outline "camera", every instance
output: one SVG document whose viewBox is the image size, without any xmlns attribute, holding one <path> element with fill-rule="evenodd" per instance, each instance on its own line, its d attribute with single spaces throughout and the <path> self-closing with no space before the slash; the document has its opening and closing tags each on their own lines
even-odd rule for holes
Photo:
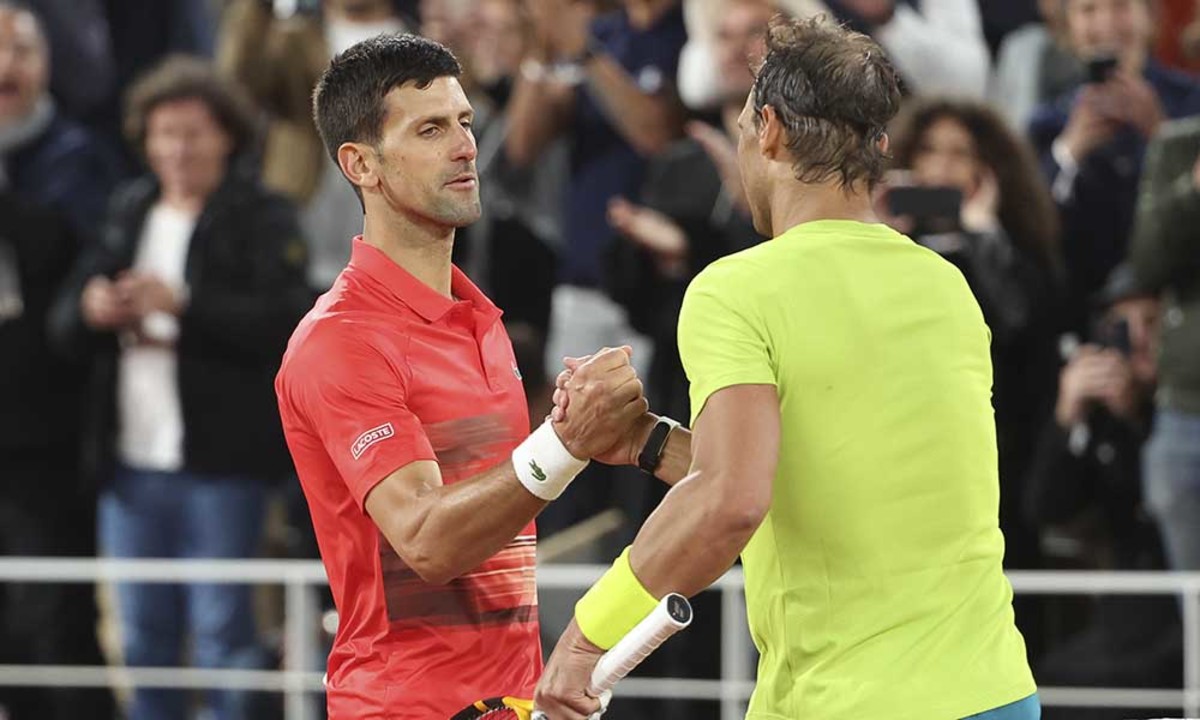
<svg viewBox="0 0 1200 720">
<path fill-rule="evenodd" d="M 1102 84 L 1108 81 L 1116 71 L 1118 64 L 1118 58 L 1114 55 L 1105 54 L 1092 57 L 1086 63 L 1086 75 L 1088 84 Z"/>
</svg>

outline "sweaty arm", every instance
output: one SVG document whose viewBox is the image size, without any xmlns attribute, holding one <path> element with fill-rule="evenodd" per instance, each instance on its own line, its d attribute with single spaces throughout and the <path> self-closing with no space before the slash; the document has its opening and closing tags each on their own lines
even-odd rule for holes
<svg viewBox="0 0 1200 720">
<path fill-rule="evenodd" d="M 392 343 L 380 348 L 353 328 L 335 328 L 308 336 L 306 344 L 287 359 L 276 385 L 285 416 L 297 415 L 320 441 L 352 496 L 368 514 L 403 561 L 427 582 L 444 583 L 474 568 L 508 544 L 545 505 L 560 494 L 586 463 L 578 459 L 610 446 L 647 410 L 640 386 L 624 352 L 616 351 L 597 353 L 575 375 L 571 382 L 580 399 L 576 412 L 562 422 L 543 424 L 494 467 L 450 485 L 444 484 L 437 457 L 422 422 L 408 405 L 408 381 L 402 348 Z"/>
<path fill-rule="evenodd" d="M 366 511 L 405 563 L 428 582 L 438 584 L 447 582 L 477 566 L 507 545 L 549 502 L 530 493 L 518 480 L 513 463 L 507 459 L 491 469 L 452 485 L 443 485 L 439 465 L 434 461 L 415 461 L 391 473 L 368 493 L 365 503 Z"/>
<path fill-rule="evenodd" d="M 629 555 L 633 572 L 655 598 L 675 591 L 689 596 L 702 591 L 730 568 L 766 515 L 770 502 L 778 455 L 780 420 L 777 392 L 773 385 L 737 385 L 718 390 L 709 400 L 695 423 L 691 472 L 687 478 L 675 484 L 638 533 Z"/>
</svg>

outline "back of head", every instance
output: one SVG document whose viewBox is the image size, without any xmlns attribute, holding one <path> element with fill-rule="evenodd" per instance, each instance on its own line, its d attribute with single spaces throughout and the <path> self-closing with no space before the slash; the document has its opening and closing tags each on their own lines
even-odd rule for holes
<svg viewBox="0 0 1200 720">
<path fill-rule="evenodd" d="M 768 31 L 766 56 L 759 70 L 751 96 L 756 122 L 761 122 L 763 108 L 771 105 L 784 127 L 796 179 L 809 185 L 835 181 L 848 190 L 871 188 L 881 179 L 887 157 L 885 129 L 899 108 L 901 96 L 897 72 L 878 45 L 868 37 L 833 24 L 822 18 L 791 20 L 776 17 Z"/>
</svg>

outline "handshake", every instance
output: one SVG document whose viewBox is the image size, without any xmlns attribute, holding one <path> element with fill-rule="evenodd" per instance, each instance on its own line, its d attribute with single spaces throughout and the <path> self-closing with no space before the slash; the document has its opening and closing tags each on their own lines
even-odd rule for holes
<svg viewBox="0 0 1200 720">
<path fill-rule="evenodd" d="M 566 368 L 557 377 L 550 420 L 557 435 L 570 454 L 580 460 L 593 459 L 611 465 L 636 465 L 638 456 L 656 421 L 644 396 L 643 386 L 630 362 L 633 349 L 627 347 L 605 348 L 588 357 L 565 359 Z"/>
</svg>

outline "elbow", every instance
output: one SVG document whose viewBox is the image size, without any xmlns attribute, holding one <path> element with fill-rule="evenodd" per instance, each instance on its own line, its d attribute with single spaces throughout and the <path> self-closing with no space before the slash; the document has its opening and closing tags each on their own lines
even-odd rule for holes
<svg viewBox="0 0 1200 720">
<path fill-rule="evenodd" d="M 761 525 L 770 509 L 771 496 L 769 491 L 770 483 L 765 483 L 766 492 L 759 492 L 745 486 L 734 489 L 730 492 L 714 494 L 710 516 L 713 527 L 718 529 L 721 536 L 739 544 L 739 548 L 745 545 Z"/>
<path fill-rule="evenodd" d="M 384 535 L 388 543 L 408 569 L 412 571 L 424 582 L 431 585 L 445 585 L 466 571 L 459 567 L 451 548 L 422 532 L 420 525 L 413 527 L 398 527 L 394 525 L 385 530 Z"/>
<path fill-rule="evenodd" d="M 422 581 L 430 585 L 440 586 L 447 584 L 462 574 L 462 570 L 453 565 L 453 558 L 446 555 L 446 550 L 430 547 L 423 547 L 414 543 L 408 547 L 402 548 L 393 543 L 393 547 L 404 562 Z"/>
</svg>

